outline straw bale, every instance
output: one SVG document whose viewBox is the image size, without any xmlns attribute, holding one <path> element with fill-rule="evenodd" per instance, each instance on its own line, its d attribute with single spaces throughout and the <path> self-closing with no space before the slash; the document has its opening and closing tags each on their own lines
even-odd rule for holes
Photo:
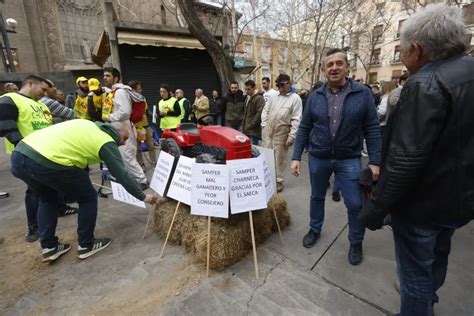
<svg viewBox="0 0 474 316">
<path fill-rule="evenodd" d="M 221 270 L 237 262 L 247 254 L 252 247 L 248 212 L 243 214 L 230 215 L 229 219 L 212 218 L 211 231 L 211 242 L 210 265 L 212 269 Z M 207 255 L 207 218 L 202 216 L 191 216 L 189 206 L 181 204 L 178 211 L 173 228 L 170 235 L 169 242 L 181 244 L 200 261 L 205 263 Z M 276 195 L 270 201 L 267 209 L 252 212 L 253 218 L 256 244 L 263 243 L 272 233 L 278 231 L 273 211 L 274 204 L 281 229 L 289 225 L 290 217 L 287 208 L 287 203 L 283 197 Z M 157 205 L 155 212 L 155 227 L 162 237 L 165 238 L 175 210 L 177 202 L 169 199 Z"/>
</svg>

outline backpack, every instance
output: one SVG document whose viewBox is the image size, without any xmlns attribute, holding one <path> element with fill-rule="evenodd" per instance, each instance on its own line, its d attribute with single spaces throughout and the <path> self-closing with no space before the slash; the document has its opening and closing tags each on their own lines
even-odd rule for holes
<svg viewBox="0 0 474 316">
<path fill-rule="evenodd" d="M 138 123 L 138 122 L 142 121 L 145 114 L 146 109 L 146 105 L 145 101 L 133 101 L 132 99 L 132 111 L 130 116 L 130 120 L 134 123 Z"/>
<path fill-rule="evenodd" d="M 144 114 L 145 116 L 146 106 L 146 102 L 145 100 L 141 101 L 134 101 L 132 97 L 131 98 L 132 106 L 132 110 L 130 116 L 130 121 L 135 124 L 143 120 Z M 110 92 L 114 95 L 119 88 L 118 88 Z"/>
</svg>

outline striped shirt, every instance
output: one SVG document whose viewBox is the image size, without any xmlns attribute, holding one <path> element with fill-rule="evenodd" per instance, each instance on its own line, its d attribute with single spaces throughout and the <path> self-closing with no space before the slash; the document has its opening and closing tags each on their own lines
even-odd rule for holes
<svg viewBox="0 0 474 316">
<path fill-rule="evenodd" d="M 39 101 L 45 104 L 49 109 L 54 119 L 54 123 L 57 123 L 62 121 L 65 120 L 75 119 L 76 117 L 75 112 L 71 109 L 61 104 L 61 103 L 46 96 L 42 97 Z"/>
</svg>

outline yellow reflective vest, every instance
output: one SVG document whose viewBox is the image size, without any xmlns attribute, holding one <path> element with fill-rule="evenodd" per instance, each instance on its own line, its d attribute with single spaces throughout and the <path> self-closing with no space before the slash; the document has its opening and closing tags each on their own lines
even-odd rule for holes
<svg viewBox="0 0 474 316">
<path fill-rule="evenodd" d="M 17 107 L 18 109 L 18 113 L 17 126 L 19 131 L 23 138 L 35 131 L 49 126 L 53 124 L 53 119 L 48 107 L 44 104 L 22 95 L 18 93 L 7 93 L 2 96 L 10 97 Z M 6 139 L 5 140 L 5 145 L 7 153 L 12 153 L 15 146 Z"/>
<path fill-rule="evenodd" d="M 181 116 L 163 116 L 165 117 L 161 117 L 160 124 L 160 128 L 165 129 L 172 129 L 177 128 L 181 121 Z M 173 111 L 175 102 L 176 102 L 176 98 L 172 97 L 164 101 L 163 99 L 159 101 L 159 111 Z"/>
<path fill-rule="evenodd" d="M 180 118 L 180 122 L 182 121 L 185 115 L 185 113 L 184 102 L 188 100 L 187 99 L 183 97 L 184 98 L 181 98 L 178 102 L 180 107 L 181 113 L 179 117 Z M 188 118 L 185 119 L 188 120 L 189 120 L 189 116 Z"/>
<path fill-rule="evenodd" d="M 82 119 L 91 120 L 91 118 L 88 113 L 87 108 L 88 110 L 87 104 L 88 106 L 88 96 L 80 97 L 82 96 L 78 95 L 76 101 L 75 100 L 74 110 L 76 114 L 76 118 Z"/>
<path fill-rule="evenodd" d="M 34 133 L 21 140 L 47 159 L 60 165 L 83 168 L 87 166 L 101 162 L 99 152 L 103 145 L 109 142 L 114 142 L 113 138 L 108 134 L 101 130 L 94 122 L 86 120 L 71 120 L 50 127 Z"/>
</svg>

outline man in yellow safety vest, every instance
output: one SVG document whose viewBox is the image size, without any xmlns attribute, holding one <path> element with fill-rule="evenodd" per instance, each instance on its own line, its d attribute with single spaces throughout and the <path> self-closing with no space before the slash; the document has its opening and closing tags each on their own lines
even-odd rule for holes
<svg viewBox="0 0 474 316">
<path fill-rule="evenodd" d="M 109 124 L 84 120 L 72 120 L 41 130 L 26 137 L 18 144 L 12 155 L 12 172 L 14 176 L 22 180 L 36 192 L 40 201 L 38 216 L 40 239 L 42 250 L 43 262 L 55 260 L 71 249 L 70 244 L 61 244 L 55 234 L 58 209 L 58 199 L 60 195 L 66 195 L 79 203 L 78 220 L 78 258 L 84 259 L 106 248 L 111 242 L 110 238 L 95 239 L 94 232 L 97 215 L 97 193 L 91 183 L 88 172 L 83 169 L 87 166 L 104 161 L 113 176 L 128 192 L 141 201 L 152 204 L 156 202 L 156 196 L 152 194 L 145 194 L 126 169 L 117 146 L 125 144 L 129 134 L 128 129 L 124 128 L 117 129 Z"/>
<path fill-rule="evenodd" d="M 53 122 L 52 116 L 47 106 L 37 100 L 46 95 L 48 84 L 47 80 L 38 76 L 30 75 L 25 78 L 19 91 L 7 93 L 0 97 L 0 137 L 4 137 L 5 144 L 7 153 L 12 153 L 15 147 L 23 138 L 37 130 L 50 126 Z M 26 241 L 33 242 L 38 240 L 38 230 L 37 213 L 39 205 L 37 196 L 28 185 L 26 192 L 25 201 L 28 227 L 28 231 L 26 235 Z"/>
</svg>

